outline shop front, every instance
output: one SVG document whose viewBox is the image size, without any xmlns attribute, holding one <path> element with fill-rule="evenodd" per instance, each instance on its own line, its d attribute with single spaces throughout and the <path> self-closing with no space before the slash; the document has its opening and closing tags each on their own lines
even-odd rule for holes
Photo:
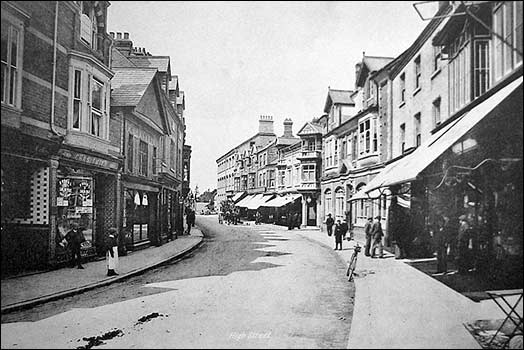
<svg viewBox="0 0 524 350">
<path fill-rule="evenodd" d="M 149 246 L 151 244 L 156 245 L 160 245 L 160 238 L 157 217 L 159 188 L 147 185 L 124 182 L 123 185 L 124 208 L 123 215 L 123 229 L 125 233 L 125 241 L 127 250 L 135 250 L 140 248 Z"/>
</svg>

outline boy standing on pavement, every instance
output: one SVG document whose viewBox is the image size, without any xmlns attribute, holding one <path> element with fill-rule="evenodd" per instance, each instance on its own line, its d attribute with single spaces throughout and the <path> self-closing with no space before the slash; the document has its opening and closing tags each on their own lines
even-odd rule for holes
<svg viewBox="0 0 524 350">
<path fill-rule="evenodd" d="M 372 236 L 372 219 L 370 216 L 367 220 L 367 221 L 364 228 L 366 240 L 365 249 L 365 256 L 370 256 L 370 251 Z"/>
<path fill-rule="evenodd" d="M 383 258 L 383 246 L 382 242 L 383 232 L 381 225 L 381 217 L 377 215 L 375 222 L 372 227 L 373 244 L 372 248 L 371 257 L 374 258 L 375 256 L 375 250 L 378 246 L 379 250 L 379 258 Z"/>
</svg>

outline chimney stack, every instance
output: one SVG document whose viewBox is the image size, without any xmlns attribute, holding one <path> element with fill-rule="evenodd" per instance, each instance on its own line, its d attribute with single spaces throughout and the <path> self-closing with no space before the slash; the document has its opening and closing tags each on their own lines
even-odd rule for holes
<svg viewBox="0 0 524 350">
<path fill-rule="evenodd" d="M 273 122 L 273 118 L 274 117 L 270 116 L 261 115 L 259 121 L 259 133 L 274 134 Z"/>
<path fill-rule="evenodd" d="M 128 56 L 132 55 L 134 51 L 132 42 L 129 38 L 129 33 L 125 31 L 122 39 L 122 32 L 116 32 L 115 48 L 123 54 L 123 55 Z M 115 39 L 115 32 L 110 32 L 111 36 Z"/>
<path fill-rule="evenodd" d="M 290 118 L 286 118 L 283 123 L 284 127 L 284 132 L 283 137 L 290 138 L 294 137 L 293 135 L 292 128 L 293 122 Z"/>
</svg>

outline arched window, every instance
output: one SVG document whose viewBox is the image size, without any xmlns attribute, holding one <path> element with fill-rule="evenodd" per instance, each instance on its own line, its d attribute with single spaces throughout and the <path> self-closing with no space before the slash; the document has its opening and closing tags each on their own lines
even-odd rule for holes
<svg viewBox="0 0 524 350">
<path fill-rule="evenodd" d="M 324 199 L 325 207 L 324 205 L 325 211 L 325 216 L 327 217 L 328 214 L 332 214 L 333 217 L 333 210 L 332 193 L 331 189 L 327 189 L 324 194 Z"/>
<path fill-rule="evenodd" d="M 335 194 L 335 220 L 343 220 L 345 216 L 344 213 L 344 199 L 345 195 L 344 190 L 342 187 L 340 187 L 336 189 Z"/>
<path fill-rule="evenodd" d="M 367 217 L 367 208 L 366 204 L 367 200 L 365 199 L 359 199 L 361 200 L 356 200 L 356 218 L 365 220 Z M 362 182 L 358 184 L 356 188 L 356 192 L 358 192 L 364 185 L 365 187 L 365 183 Z"/>
</svg>

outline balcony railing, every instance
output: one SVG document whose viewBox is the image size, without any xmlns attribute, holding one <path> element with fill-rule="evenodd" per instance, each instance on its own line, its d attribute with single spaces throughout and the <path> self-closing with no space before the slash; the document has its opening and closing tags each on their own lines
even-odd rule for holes
<svg viewBox="0 0 524 350">
<path fill-rule="evenodd" d="M 302 150 L 301 154 L 296 158 L 299 159 L 320 159 L 321 157 L 321 151 L 319 150 L 312 151 L 308 150 Z"/>
</svg>

